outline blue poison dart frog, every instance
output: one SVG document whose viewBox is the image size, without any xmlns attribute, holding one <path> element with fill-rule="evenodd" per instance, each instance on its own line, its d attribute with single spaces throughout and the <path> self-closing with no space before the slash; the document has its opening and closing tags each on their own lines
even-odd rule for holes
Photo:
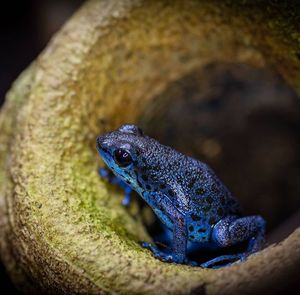
<svg viewBox="0 0 300 295">
<path fill-rule="evenodd" d="M 260 216 L 241 216 L 239 203 L 207 164 L 182 154 L 167 146 L 161 144 L 156 140 L 145 135 L 141 129 L 134 125 L 123 125 L 116 130 L 102 135 L 97 138 L 97 148 L 103 160 L 119 180 L 111 180 L 121 185 L 125 191 L 124 205 L 128 205 L 130 201 L 130 194 L 132 190 L 136 191 L 149 205 L 157 216 L 166 227 L 172 231 L 172 248 L 168 250 L 162 250 L 147 242 L 142 242 L 141 245 L 151 251 L 155 257 L 163 261 L 183 264 L 198 265 L 187 258 L 187 245 L 188 241 L 200 244 L 212 249 L 224 248 L 243 243 L 247 244 L 246 249 L 240 253 L 219 256 L 199 265 L 203 267 L 218 267 L 227 265 L 238 260 L 243 260 L 250 254 L 259 250 L 263 244 L 265 231 L 265 220 Z M 101 169 L 100 174 L 108 178 L 106 169 Z"/>
</svg>

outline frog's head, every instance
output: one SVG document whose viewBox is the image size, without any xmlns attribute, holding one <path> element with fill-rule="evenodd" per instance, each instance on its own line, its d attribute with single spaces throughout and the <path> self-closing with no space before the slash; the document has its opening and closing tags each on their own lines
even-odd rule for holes
<svg viewBox="0 0 300 295">
<path fill-rule="evenodd" d="M 145 149 L 145 144 L 147 144 L 147 136 L 144 135 L 141 129 L 134 125 L 123 125 L 116 130 L 102 135 L 97 138 L 97 148 L 102 158 L 107 165 L 113 172 L 117 176 L 136 189 L 140 187 L 138 179 L 138 169 L 140 162 L 141 155 Z"/>
</svg>

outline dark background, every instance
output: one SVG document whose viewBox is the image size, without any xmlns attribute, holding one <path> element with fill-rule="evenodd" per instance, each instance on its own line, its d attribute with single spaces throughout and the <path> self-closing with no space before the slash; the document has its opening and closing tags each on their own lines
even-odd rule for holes
<svg viewBox="0 0 300 295">
<path fill-rule="evenodd" d="M 51 37 L 61 26 L 64 22 L 81 4 L 83 0 L 51 0 L 35 1 L 24 0 L 20 1 L 5 1 L 1 2 L 0 17 L 0 107 L 5 99 L 5 94 L 11 86 L 12 83 L 25 68 L 33 61 L 46 45 Z M 0 261 L 0 282 L 2 294 L 18 294 L 6 274 L 3 266 Z"/>
<path fill-rule="evenodd" d="M 10 87 L 12 82 L 16 79 L 20 72 L 26 68 L 43 49 L 51 37 L 61 26 L 64 22 L 80 5 L 84 1 L 80 0 L 49 0 L 37 1 L 23 0 L 21 1 L 4 1 L 0 10 L 0 99 L 0 103 L 2 104 L 5 94 Z"/>
</svg>

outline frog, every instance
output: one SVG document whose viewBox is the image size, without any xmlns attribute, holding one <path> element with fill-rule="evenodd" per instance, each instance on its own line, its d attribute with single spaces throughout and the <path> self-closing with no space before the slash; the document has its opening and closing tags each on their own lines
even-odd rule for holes
<svg viewBox="0 0 300 295">
<path fill-rule="evenodd" d="M 184 154 L 168 146 L 161 144 L 155 139 L 147 135 L 137 126 L 133 124 L 124 124 L 115 130 L 98 136 L 96 142 L 97 149 L 102 159 L 110 171 L 115 175 L 114 182 L 121 184 L 126 193 L 122 204 L 129 205 L 131 192 L 134 191 L 150 206 L 154 213 L 166 228 L 172 232 L 172 246 L 168 249 L 161 249 L 150 242 L 142 241 L 141 246 L 151 251 L 155 258 L 165 262 L 185 264 L 207 268 L 216 268 L 229 265 L 238 261 L 243 261 L 250 255 L 260 250 L 264 242 L 266 221 L 259 215 L 244 216 L 241 212 L 241 206 L 237 199 L 222 182 L 208 164 Z M 245 249 L 239 253 L 220 255 L 200 264 L 189 259 L 187 253 L 187 242 L 198 243 L 209 249 L 223 249 L 242 243 L 246 244 Z M 107 177 L 106 171 L 102 169 L 102 176 Z"/>
</svg>

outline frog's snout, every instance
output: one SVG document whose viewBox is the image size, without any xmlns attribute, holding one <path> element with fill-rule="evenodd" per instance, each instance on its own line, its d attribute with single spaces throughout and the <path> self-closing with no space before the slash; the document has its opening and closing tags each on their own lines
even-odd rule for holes
<svg viewBox="0 0 300 295">
<path fill-rule="evenodd" d="M 107 141 L 105 135 L 101 135 L 103 136 L 98 136 L 96 142 L 97 140 L 97 148 L 99 151 L 102 150 L 107 150 L 108 146 L 107 145 Z"/>
</svg>

